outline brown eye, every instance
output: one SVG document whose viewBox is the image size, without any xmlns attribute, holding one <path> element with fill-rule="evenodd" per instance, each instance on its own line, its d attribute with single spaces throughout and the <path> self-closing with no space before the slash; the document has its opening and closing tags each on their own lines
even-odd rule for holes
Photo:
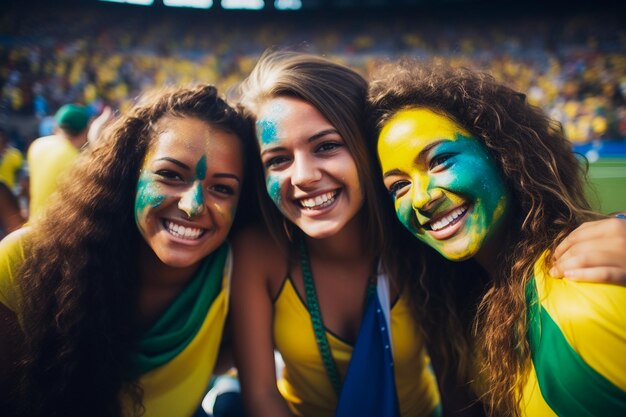
<svg viewBox="0 0 626 417">
<path fill-rule="evenodd" d="M 221 184 L 218 184 L 211 187 L 212 190 L 225 195 L 233 195 L 235 194 L 235 190 L 230 186 Z"/>
<path fill-rule="evenodd" d="M 394 198 L 396 197 L 399 191 L 406 187 L 410 185 L 410 182 L 406 180 L 400 180 L 395 182 L 388 187 L 388 190 L 391 196 Z"/>
<path fill-rule="evenodd" d="M 163 169 L 155 172 L 156 175 L 164 179 L 169 180 L 182 180 L 182 178 L 177 172 L 170 170 Z"/>
<path fill-rule="evenodd" d="M 430 160 L 429 165 L 429 169 L 434 169 L 438 167 L 443 166 L 444 168 L 448 166 L 449 164 L 448 162 L 450 158 L 451 158 L 456 154 L 448 153 L 444 153 L 435 156 Z"/>
<path fill-rule="evenodd" d="M 333 141 L 329 141 L 321 144 L 316 148 L 316 152 L 328 152 L 336 149 L 344 145 L 341 145 L 343 144 Z"/>
<path fill-rule="evenodd" d="M 283 164 L 289 160 L 286 156 L 276 156 L 271 158 L 264 162 L 264 165 L 266 169 L 277 167 Z"/>
</svg>

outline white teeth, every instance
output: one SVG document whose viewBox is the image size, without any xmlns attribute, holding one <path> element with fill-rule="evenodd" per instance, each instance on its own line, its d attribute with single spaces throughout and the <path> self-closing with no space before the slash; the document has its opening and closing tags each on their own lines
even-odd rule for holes
<svg viewBox="0 0 626 417">
<path fill-rule="evenodd" d="M 446 227 L 456 219 L 467 211 L 467 206 L 463 206 L 454 210 L 444 217 L 433 223 L 431 223 L 431 228 L 434 232 L 442 229 Z"/>
<path fill-rule="evenodd" d="M 165 220 L 164 224 L 169 233 L 176 237 L 186 239 L 193 240 L 198 239 L 203 232 L 203 229 L 187 227 Z"/>
<path fill-rule="evenodd" d="M 328 192 L 324 194 L 311 198 L 302 199 L 299 201 L 302 206 L 308 209 L 317 209 L 328 206 L 334 202 L 336 194 L 336 192 Z"/>
</svg>

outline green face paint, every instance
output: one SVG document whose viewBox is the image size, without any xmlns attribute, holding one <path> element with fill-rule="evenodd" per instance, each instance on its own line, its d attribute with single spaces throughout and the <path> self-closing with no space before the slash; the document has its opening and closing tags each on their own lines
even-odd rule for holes
<svg viewBox="0 0 626 417">
<path fill-rule="evenodd" d="M 397 216 L 403 225 L 418 238 L 451 260 L 463 260 L 475 256 L 499 229 L 508 212 L 509 194 L 502 173 L 490 156 L 485 146 L 448 118 L 424 109 L 414 109 L 400 112 L 386 124 L 381 132 L 378 148 L 383 173 L 387 173 L 385 183 L 394 196 Z"/>
<path fill-rule="evenodd" d="M 256 125 L 256 132 L 257 138 L 261 143 L 261 145 L 268 145 L 278 140 L 278 122 L 282 116 L 285 110 L 284 104 L 278 103 L 272 103 L 263 113 L 264 116 L 257 120 Z"/>
<path fill-rule="evenodd" d="M 186 208 L 190 217 L 197 215 L 204 203 L 204 197 L 202 181 L 206 178 L 207 164 L 205 155 L 203 155 L 198 162 L 195 169 L 196 177 L 191 179 L 190 189 L 186 191 L 182 198 L 179 206 L 181 209 Z"/>
<path fill-rule="evenodd" d="M 206 155 L 203 155 L 196 165 L 196 175 L 197 179 L 201 180 L 201 181 L 205 179 L 206 175 L 207 167 Z"/>
<path fill-rule="evenodd" d="M 270 197 L 274 203 L 280 210 L 281 208 L 280 181 L 279 183 L 279 177 L 269 174 L 266 179 L 266 189 Z"/>
<path fill-rule="evenodd" d="M 145 170 L 141 170 L 137 186 L 134 211 L 135 209 L 135 220 L 140 230 L 142 230 L 141 223 L 141 219 L 147 207 L 157 207 L 164 201 L 166 197 L 160 193 L 160 185 L 152 179 L 150 173 Z"/>
<path fill-rule="evenodd" d="M 271 143 L 276 140 L 277 134 L 277 126 L 276 121 L 272 120 L 263 119 L 256 122 L 256 131 L 257 139 L 260 140 L 262 145 L 267 145 Z"/>
</svg>

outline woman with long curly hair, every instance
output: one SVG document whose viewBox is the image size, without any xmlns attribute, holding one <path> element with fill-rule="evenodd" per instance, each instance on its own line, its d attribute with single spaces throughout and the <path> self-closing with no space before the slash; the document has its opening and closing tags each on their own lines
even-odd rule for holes
<svg viewBox="0 0 626 417">
<path fill-rule="evenodd" d="M 0 344 L 15 343 L 4 338 L 12 328 L 24 342 L 12 350 L 21 354 L 20 364 L 10 374 L 21 377 L 16 385 L 16 414 L 31 416 L 191 416 L 198 408 L 214 370 L 227 310 L 230 263 L 229 247 L 225 241 L 233 223 L 243 185 L 245 156 L 253 133 L 251 123 L 219 96 L 215 87 L 206 85 L 187 89 L 171 89 L 149 96 L 104 131 L 96 144 L 82 154 L 43 217 L 3 240 L 0 249 L 0 311 L 3 317 Z M 22 332 L 14 330 L 17 321 Z"/>
<path fill-rule="evenodd" d="M 495 81 L 491 76 L 468 70 L 406 61 L 382 68 L 370 85 L 370 103 L 377 134 L 377 147 L 384 183 L 393 199 L 397 217 L 412 235 L 455 264 L 399 246 L 398 250 L 419 259 L 421 274 L 412 284 L 413 310 L 421 320 L 432 351 L 443 363 L 441 374 L 468 384 L 485 406 L 488 415 L 517 416 L 626 415 L 626 288 L 602 284 L 588 284 L 551 277 L 548 263 L 558 244 L 581 223 L 601 218 L 589 208 L 584 193 L 583 170 L 559 126 L 525 100 L 525 96 Z M 618 229 L 624 229 L 623 219 L 603 220 Z"/>
</svg>

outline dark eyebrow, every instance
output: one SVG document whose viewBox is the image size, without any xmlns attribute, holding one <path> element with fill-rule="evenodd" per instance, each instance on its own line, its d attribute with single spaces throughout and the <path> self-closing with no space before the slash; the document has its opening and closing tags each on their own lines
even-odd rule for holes
<svg viewBox="0 0 626 417">
<path fill-rule="evenodd" d="M 323 130 L 313 135 L 307 139 L 307 143 L 310 143 L 315 141 L 318 140 L 323 137 L 331 134 L 335 134 L 339 135 L 339 133 L 336 129 L 332 128 L 324 130 Z"/>
<path fill-rule="evenodd" d="M 164 157 L 157 159 L 157 161 L 164 160 L 172 163 L 184 169 L 189 170 L 190 170 L 190 167 L 182 162 L 176 159 L 169 157 Z"/>
<path fill-rule="evenodd" d="M 330 128 L 316 133 L 307 139 L 307 143 L 311 143 L 316 141 L 326 136 L 331 134 L 335 134 L 339 135 L 339 133 L 335 128 Z M 268 153 L 281 152 L 285 150 L 285 147 L 277 146 L 278 147 L 273 147 L 263 150 L 260 155 L 262 156 Z"/>
<path fill-rule="evenodd" d="M 398 169 L 394 169 L 389 171 L 388 171 L 383 174 L 383 179 L 388 177 L 389 176 L 397 175 L 401 175 L 404 173 L 400 170 Z"/>
<path fill-rule="evenodd" d="M 422 157 L 422 155 L 426 154 L 428 152 L 433 148 L 437 146 L 443 142 L 448 142 L 451 140 L 447 139 L 441 139 L 431 143 L 423 148 L 421 152 L 417 155 L 416 160 Z"/>
<path fill-rule="evenodd" d="M 284 151 L 287 148 L 281 147 L 274 147 L 263 150 L 260 154 L 261 156 L 261 157 L 267 153 L 272 153 Z"/>
<path fill-rule="evenodd" d="M 212 176 L 215 178 L 229 178 L 235 180 L 239 183 L 241 183 L 241 181 L 239 177 L 237 175 L 229 173 L 217 173 Z"/>
</svg>

